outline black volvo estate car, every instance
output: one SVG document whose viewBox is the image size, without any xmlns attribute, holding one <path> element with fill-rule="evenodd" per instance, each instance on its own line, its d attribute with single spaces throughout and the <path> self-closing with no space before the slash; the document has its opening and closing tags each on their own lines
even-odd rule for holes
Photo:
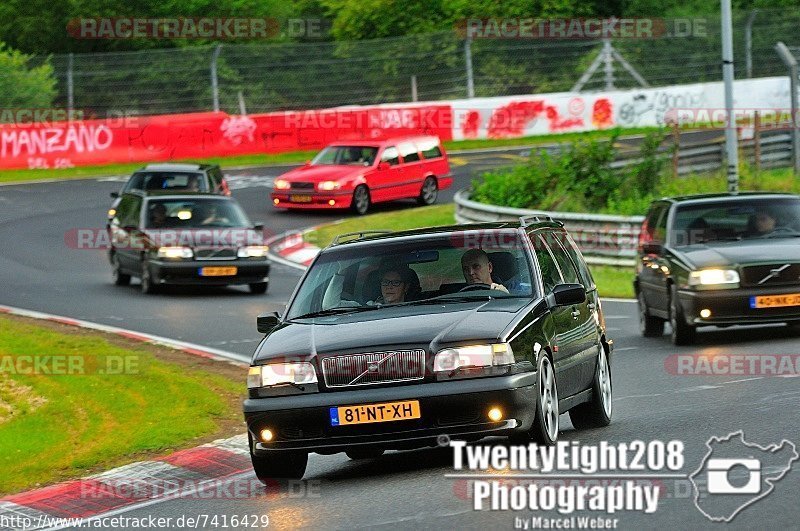
<svg viewBox="0 0 800 531">
<path fill-rule="evenodd" d="M 496 435 L 553 444 L 559 435 L 559 413 L 568 412 L 577 429 L 609 425 L 612 413 L 611 362 L 612 341 L 608 338 L 596 288 L 582 256 L 560 223 L 538 218 L 522 218 L 520 222 L 433 228 L 404 232 L 340 236 L 313 261 L 289 301 L 284 315 L 272 314 L 258 316 L 258 331 L 267 333 L 255 351 L 248 376 L 249 395 L 243 404 L 254 470 L 260 479 L 283 477 L 298 478 L 304 475 L 309 452 L 330 454 L 344 451 L 352 459 L 380 456 L 384 450 L 434 446 L 441 437 L 475 440 Z"/>
<path fill-rule="evenodd" d="M 234 198 L 204 194 L 178 194 L 134 191 L 123 194 L 108 229 L 111 244 L 108 256 L 115 285 L 123 286 L 129 285 L 132 277 L 139 277 L 142 293 L 153 293 L 165 285 L 207 285 L 212 286 L 247 285 L 252 294 L 264 294 L 268 288 L 270 265 L 263 239 L 263 225 L 252 224 Z"/>
<path fill-rule="evenodd" d="M 788 194 L 760 193 L 742 193 L 737 195 L 723 194 L 669 198 L 652 203 L 641 232 L 636 276 L 634 284 L 638 299 L 641 330 L 644 336 L 661 336 L 665 321 L 670 321 L 673 343 L 680 345 L 693 343 L 697 327 L 714 325 L 723 327 L 738 324 L 787 323 L 794 325 L 800 323 L 800 197 Z"/>
</svg>

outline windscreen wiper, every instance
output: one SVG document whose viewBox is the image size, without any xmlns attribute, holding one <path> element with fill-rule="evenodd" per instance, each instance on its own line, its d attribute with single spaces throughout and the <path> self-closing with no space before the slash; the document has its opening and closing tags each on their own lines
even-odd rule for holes
<svg viewBox="0 0 800 531">
<path fill-rule="evenodd" d="M 411 301 L 404 304 L 409 305 L 416 305 L 437 304 L 451 302 L 462 302 L 485 301 L 495 300 L 493 299 L 497 298 L 490 295 L 473 295 L 469 296 L 465 295 L 445 295 L 417 301 Z"/>
<path fill-rule="evenodd" d="M 291 319 L 301 319 L 327 316 L 354 313 L 380 308 L 380 306 L 356 306 L 352 307 L 336 307 L 309 313 L 294 317 Z"/>
</svg>

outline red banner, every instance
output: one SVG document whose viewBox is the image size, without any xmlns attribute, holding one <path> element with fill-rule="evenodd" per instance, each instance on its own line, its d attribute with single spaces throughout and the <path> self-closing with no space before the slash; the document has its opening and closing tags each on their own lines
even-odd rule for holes
<svg viewBox="0 0 800 531">
<path fill-rule="evenodd" d="M 102 120 L 90 120 L 29 124 L 0 124 L 0 169 L 35 168 L 47 169 L 115 163 L 144 162 L 319 149 L 335 140 L 378 139 L 414 134 L 437 134 L 443 141 L 452 139 L 452 107 L 448 104 L 361 107 L 313 111 L 285 112 L 243 116 L 236 116 L 223 113 L 207 113 L 130 117 Z"/>
</svg>

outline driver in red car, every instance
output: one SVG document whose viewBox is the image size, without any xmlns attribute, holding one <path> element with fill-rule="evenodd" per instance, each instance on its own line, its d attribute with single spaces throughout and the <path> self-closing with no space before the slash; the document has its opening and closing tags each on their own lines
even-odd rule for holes
<svg viewBox="0 0 800 531">
<path fill-rule="evenodd" d="M 462 271 L 466 281 L 469 284 L 484 284 L 491 287 L 489 289 L 499 290 L 509 294 L 508 289 L 501 284 L 494 283 L 491 277 L 493 266 L 486 252 L 481 249 L 469 249 L 463 254 L 461 259 Z"/>
</svg>

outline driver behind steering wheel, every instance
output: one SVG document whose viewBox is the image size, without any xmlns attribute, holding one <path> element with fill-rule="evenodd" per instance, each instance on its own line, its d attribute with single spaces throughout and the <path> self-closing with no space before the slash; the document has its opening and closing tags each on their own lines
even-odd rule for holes
<svg viewBox="0 0 800 531">
<path fill-rule="evenodd" d="M 482 284 L 488 286 L 488 289 L 498 290 L 509 294 L 508 289 L 501 284 L 494 283 L 491 277 L 493 266 L 486 252 L 481 249 L 469 249 L 461 257 L 462 272 L 468 285 Z"/>
</svg>

